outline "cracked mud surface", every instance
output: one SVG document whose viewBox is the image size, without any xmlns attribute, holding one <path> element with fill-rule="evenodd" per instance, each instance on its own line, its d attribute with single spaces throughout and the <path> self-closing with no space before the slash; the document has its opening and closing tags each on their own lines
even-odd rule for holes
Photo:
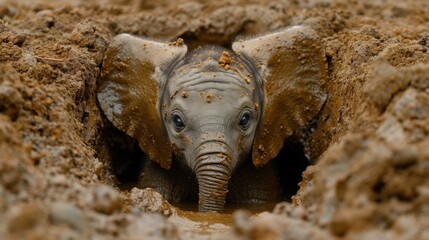
<svg viewBox="0 0 429 240">
<path fill-rule="evenodd" d="M 173 5 L 169 1 L 109 0 L 81 1 L 0 1 L 0 217 L 0 239 L 187 239 L 191 238 L 270 239 L 278 238 L 297 239 L 429 239 L 429 47 L 429 3 L 423 0 L 393 1 L 337 1 L 331 0 L 285 1 L 217 1 L 213 3 L 181 0 Z M 244 210 L 229 214 L 202 214 L 183 211 L 172 206 L 153 191 L 136 189 L 121 191 L 114 173 L 122 170 L 109 150 L 113 142 L 124 142 L 124 154 L 133 141 L 123 136 L 115 141 L 116 132 L 101 114 L 97 105 L 95 93 L 104 52 L 112 37 L 123 32 L 171 42 L 180 37 L 192 48 L 205 44 L 227 45 L 238 35 L 253 36 L 298 24 L 310 26 L 322 37 L 321 45 L 325 48 L 330 77 L 327 86 L 329 97 L 318 119 L 315 131 L 309 138 L 309 156 L 314 164 L 306 169 L 298 192 L 291 203 L 280 203 L 270 212 L 253 215 Z"/>
</svg>

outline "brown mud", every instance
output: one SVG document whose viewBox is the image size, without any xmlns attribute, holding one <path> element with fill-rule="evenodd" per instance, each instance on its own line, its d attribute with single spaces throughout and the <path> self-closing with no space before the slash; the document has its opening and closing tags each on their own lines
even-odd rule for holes
<svg viewBox="0 0 429 240">
<path fill-rule="evenodd" d="M 190 1 L 96 0 L 92 1 L 0 0 L 0 239 L 226 239 L 429 239 L 429 3 L 425 0 L 387 1 L 375 0 L 353 1 L 340 0 L 226 1 Z M 183 211 L 172 206 L 153 191 L 133 188 L 127 191 L 120 190 L 118 176 L 122 176 L 124 162 L 136 162 L 139 157 L 132 140 L 112 128 L 98 109 L 95 93 L 105 49 L 114 35 L 124 32 L 164 41 L 173 41 L 180 37 L 191 48 L 206 44 L 218 44 L 226 47 L 238 36 L 253 36 L 299 24 L 310 26 L 321 36 L 329 68 L 328 99 L 305 146 L 307 155 L 313 164 L 306 169 L 298 192 L 291 203 L 281 202 L 272 211 L 252 215 L 249 211 L 241 210 L 231 214 L 202 214 Z"/>
</svg>

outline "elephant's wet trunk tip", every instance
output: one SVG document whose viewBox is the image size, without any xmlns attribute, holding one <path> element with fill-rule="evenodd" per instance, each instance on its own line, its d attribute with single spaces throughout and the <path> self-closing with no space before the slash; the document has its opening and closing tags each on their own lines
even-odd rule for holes
<svg viewBox="0 0 429 240">
<path fill-rule="evenodd" d="M 232 169 L 231 159 L 229 155 L 223 154 L 210 154 L 199 157 L 197 161 L 196 168 L 196 175 L 198 180 L 199 188 L 199 212 L 216 211 L 222 211 L 224 207 L 228 190 L 228 185 L 229 179 L 231 175 Z"/>
</svg>

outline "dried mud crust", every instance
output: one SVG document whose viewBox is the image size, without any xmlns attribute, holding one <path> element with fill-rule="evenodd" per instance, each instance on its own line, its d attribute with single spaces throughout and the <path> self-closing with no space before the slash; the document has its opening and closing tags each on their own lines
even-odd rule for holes
<svg viewBox="0 0 429 240">
<path fill-rule="evenodd" d="M 73 239 L 145 238 L 243 238 L 270 239 L 275 237 L 295 239 L 429 239 L 429 150 L 429 48 L 429 4 L 425 1 L 301 1 L 215 1 L 182 1 L 172 4 L 168 1 L 123 1 L 119 0 L 79 1 L 4 1 L 0 2 L 0 187 L 0 239 L 57 239 L 64 236 Z M 96 102 L 95 93 L 104 51 L 113 36 L 122 32 L 168 41 L 182 37 L 190 47 L 212 43 L 226 46 L 239 35 L 257 35 L 298 24 L 312 26 L 322 38 L 321 44 L 325 49 L 330 76 L 326 86 L 329 95 L 313 133 L 308 140 L 308 155 L 314 164 L 303 173 L 304 179 L 292 203 L 280 203 L 273 212 L 254 216 L 242 211 L 235 213 L 232 228 L 214 224 L 210 231 L 201 231 L 190 219 L 180 218 L 176 210 L 151 190 L 119 191 L 112 166 L 112 128 L 100 112 Z"/>
</svg>

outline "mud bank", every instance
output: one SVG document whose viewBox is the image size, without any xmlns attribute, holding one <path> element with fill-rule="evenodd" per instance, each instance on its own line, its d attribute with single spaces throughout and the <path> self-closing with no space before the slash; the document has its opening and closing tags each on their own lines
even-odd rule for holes
<svg viewBox="0 0 429 240">
<path fill-rule="evenodd" d="M 0 2 L 0 239 L 135 239 L 147 237 L 155 239 L 182 239 L 197 238 L 272 239 L 276 237 L 292 239 L 429 239 L 429 83 L 429 4 L 425 1 L 331 1 L 327 0 L 291 1 L 218 1 L 214 3 L 182 0 L 173 5 L 167 1 L 133 1 L 111 0 L 83 1 L 6 1 Z M 153 191 L 136 189 L 121 190 L 118 178 L 124 170 L 121 166 L 135 164 L 140 155 L 133 141 L 112 127 L 98 109 L 95 93 L 104 52 L 112 37 L 123 32 L 165 41 L 182 37 L 191 48 L 206 44 L 218 44 L 227 47 L 238 35 L 253 36 L 299 24 L 310 26 L 321 36 L 329 70 L 328 99 L 318 119 L 315 131 L 308 139 L 307 154 L 312 163 L 304 172 L 300 188 L 291 203 L 279 203 L 273 211 L 254 215 L 244 209 L 232 214 L 207 215 L 183 211 L 172 206 Z"/>
</svg>

